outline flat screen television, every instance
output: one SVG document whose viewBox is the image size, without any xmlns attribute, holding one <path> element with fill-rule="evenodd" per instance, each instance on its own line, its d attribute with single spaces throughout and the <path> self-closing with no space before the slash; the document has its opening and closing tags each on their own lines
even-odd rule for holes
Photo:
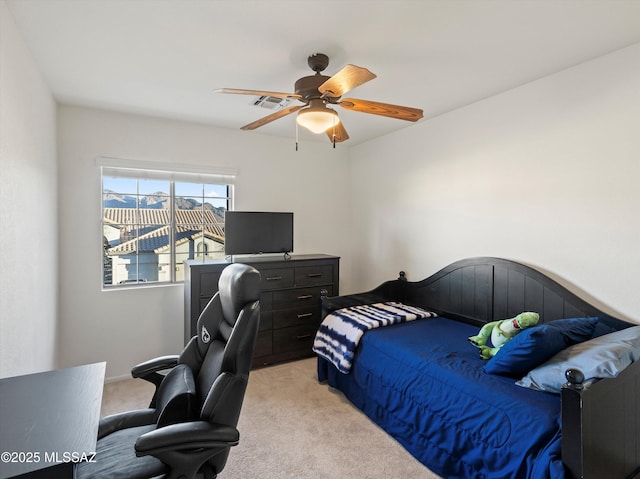
<svg viewBox="0 0 640 479">
<path fill-rule="evenodd" d="M 260 212 L 238 211 L 226 211 L 225 216 L 225 255 L 231 255 L 273 253 L 289 253 L 293 251 L 293 212 Z"/>
</svg>

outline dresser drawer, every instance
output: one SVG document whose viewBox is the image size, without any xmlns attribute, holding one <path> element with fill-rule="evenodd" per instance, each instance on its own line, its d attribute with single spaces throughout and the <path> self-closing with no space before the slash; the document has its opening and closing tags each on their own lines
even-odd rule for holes
<svg viewBox="0 0 640 479">
<path fill-rule="evenodd" d="M 317 328 L 317 324 L 307 324 L 303 325 L 275 330 L 273 332 L 273 353 L 279 353 L 302 350 L 310 353 Z"/>
<path fill-rule="evenodd" d="M 254 352 L 254 357 L 266 356 L 273 353 L 273 348 L 272 333 L 271 329 L 266 331 L 260 331 L 257 337 L 256 344 Z"/>
<path fill-rule="evenodd" d="M 333 267 L 330 265 L 317 265 L 317 266 L 295 267 L 295 282 L 296 286 L 308 286 L 325 284 L 329 284 L 333 283 Z"/>
<path fill-rule="evenodd" d="M 273 293 L 273 308 L 274 310 L 298 307 L 303 306 L 320 306 L 320 299 L 321 291 L 329 288 L 317 287 L 312 288 L 305 288 L 277 291 Z"/>
<path fill-rule="evenodd" d="M 265 269 L 261 271 L 261 289 L 266 291 L 278 289 L 290 288 L 294 286 L 294 272 L 292 268 L 282 268 L 278 269 Z"/>
<path fill-rule="evenodd" d="M 286 310 L 273 311 L 273 329 L 285 328 L 291 326 L 295 326 L 311 324 L 317 329 L 320 322 L 320 309 L 318 306 L 304 307 Z"/>
<path fill-rule="evenodd" d="M 218 290 L 218 284 L 221 273 L 221 270 L 216 272 L 205 272 L 201 274 L 200 279 L 200 289 L 199 293 L 201 297 L 206 297 L 211 298 Z"/>
<path fill-rule="evenodd" d="M 269 311 L 273 309 L 273 293 L 271 292 L 265 291 L 261 291 L 260 296 L 260 305 L 261 311 Z"/>
<path fill-rule="evenodd" d="M 210 297 L 201 297 L 199 301 L 200 305 L 200 312 L 202 312 L 205 308 L 212 298 L 212 296 L 208 296 Z"/>
<path fill-rule="evenodd" d="M 260 317 L 259 327 L 259 331 L 269 330 L 273 329 L 273 314 L 270 310 L 265 312 L 261 310 Z"/>
</svg>

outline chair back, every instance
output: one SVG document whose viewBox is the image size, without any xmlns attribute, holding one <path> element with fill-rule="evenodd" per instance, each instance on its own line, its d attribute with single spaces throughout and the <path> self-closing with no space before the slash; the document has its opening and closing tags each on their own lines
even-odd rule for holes
<svg viewBox="0 0 640 479">
<path fill-rule="evenodd" d="M 201 406 L 200 415 L 201 420 L 233 427 L 237 426 L 251 367 L 259 326 L 260 309 L 259 300 L 261 279 L 260 274 L 254 267 L 237 263 L 228 266 L 223 270 L 219 282 L 219 290 L 206 307 L 198 321 L 197 328 L 198 335 L 190 340 L 196 345 L 198 356 L 202 354 L 202 362 L 198 369 L 193 367 L 198 397 Z M 222 453 L 208 461 L 216 474 L 223 469 L 229 453 L 228 449 Z"/>
<path fill-rule="evenodd" d="M 247 265 L 236 263 L 228 266 L 223 270 L 218 283 L 218 291 L 201 312 L 196 325 L 196 333 L 189 341 L 180 355 L 178 363 L 188 365 L 197 377 L 212 340 L 218 333 L 224 338 L 228 338 L 242 308 L 246 305 L 259 299 L 260 276 L 258 271 Z"/>
</svg>

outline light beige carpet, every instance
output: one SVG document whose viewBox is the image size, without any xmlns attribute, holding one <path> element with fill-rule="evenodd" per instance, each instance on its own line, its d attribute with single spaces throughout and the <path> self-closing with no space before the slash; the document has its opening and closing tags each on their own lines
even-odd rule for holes
<svg viewBox="0 0 640 479">
<path fill-rule="evenodd" d="M 273 478 L 356 479 L 438 479 L 438 477 L 418 462 L 395 441 L 346 400 L 341 393 L 317 382 L 314 359 L 307 359 L 252 371 L 238 427 L 240 431 L 240 444 L 231 449 L 227 465 L 218 478 L 240 479 Z M 140 379 L 106 384 L 103 405 L 103 414 L 146 407 L 153 389 Z"/>
</svg>

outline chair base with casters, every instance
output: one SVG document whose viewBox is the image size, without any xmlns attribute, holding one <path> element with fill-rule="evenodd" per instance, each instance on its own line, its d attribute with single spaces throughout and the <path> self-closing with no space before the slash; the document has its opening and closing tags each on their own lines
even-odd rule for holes
<svg viewBox="0 0 640 479">
<path fill-rule="evenodd" d="M 77 464 L 76 479 L 152 479 L 214 479 L 224 468 L 231 447 L 239 443 L 239 432 L 236 428 L 249 376 L 258 331 L 259 311 L 260 273 L 252 267 L 238 263 L 227 266 L 223 271 L 219 281 L 219 290 L 204 310 L 198 322 L 198 334 L 192 338 L 180 356 L 169 356 L 146 362 L 133 369 L 132 375 L 145 378 L 157 386 L 149 408 L 109 416 L 101 420 L 95 462 Z M 171 368 L 166 375 L 160 371 Z"/>
</svg>

